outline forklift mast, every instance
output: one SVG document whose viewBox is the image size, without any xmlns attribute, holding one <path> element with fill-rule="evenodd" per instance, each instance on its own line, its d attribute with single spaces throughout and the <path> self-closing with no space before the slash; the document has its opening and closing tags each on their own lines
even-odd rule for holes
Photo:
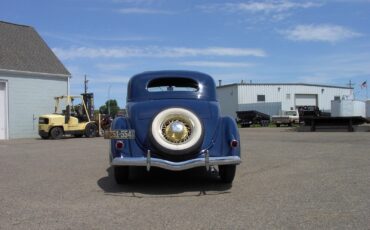
<svg viewBox="0 0 370 230">
<path fill-rule="evenodd" d="M 87 112 L 89 113 L 88 115 L 92 121 L 93 119 L 94 121 L 94 97 L 93 93 L 84 93 L 82 94 L 81 94 L 85 103 Z"/>
</svg>

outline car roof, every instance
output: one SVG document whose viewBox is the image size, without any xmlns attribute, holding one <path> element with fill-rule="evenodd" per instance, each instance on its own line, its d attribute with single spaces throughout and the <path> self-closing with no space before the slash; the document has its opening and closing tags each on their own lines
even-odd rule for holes
<svg viewBox="0 0 370 230">
<path fill-rule="evenodd" d="M 131 78 L 128 84 L 127 101 L 149 100 L 156 99 L 178 99 L 182 98 L 185 99 L 189 99 L 210 100 L 215 101 L 216 99 L 215 83 L 212 77 L 206 74 L 199 72 L 194 71 L 172 70 L 166 70 L 162 71 L 154 71 L 144 72 L 136 75 Z M 150 92 L 147 90 L 150 83 L 154 80 L 163 78 L 164 79 L 173 79 L 173 81 L 187 79 L 189 79 L 197 83 L 199 87 L 197 91 L 193 92 L 172 92 L 168 91 L 164 92 Z"/>
</svg>

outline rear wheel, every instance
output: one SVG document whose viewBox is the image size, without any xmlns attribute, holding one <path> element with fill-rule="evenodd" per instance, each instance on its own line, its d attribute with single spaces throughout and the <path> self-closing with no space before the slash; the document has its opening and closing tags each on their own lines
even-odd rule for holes
<svg viewBox="0 0 370 230">
<path fill-rule="evenodd" d="M 219 175 L 222 181 L 222 182 L 227 183 L 232 183 L 234 179 L 236 170 L 236 165 L 219 165 Z"/>
<path fill-rule="evenodd" d="M 84 133 L 86 137 L 91 138 L 91 137 L 95 137 L 97 136 L 97 132 L 98 128 L 97 128 L 96 124 L 92 123 L 88 123 L 90 124 L 87 124 L 85 129 L 85 133 Z"/>
<path fill-rule="evenodd" d="M 129 180 L 129 167 L 127 166 L 114 166 L 114 177 L 117 184 L 124 184 L 128 182 Z"/>
<path fill-rule="evenodd" d="M 62 138 L 63 134 L 63 129 L 60 127 L 55 127 L 51 129 L 50 134 L 51 138 L 54 139 L 58 139 Z"/>
</svg>

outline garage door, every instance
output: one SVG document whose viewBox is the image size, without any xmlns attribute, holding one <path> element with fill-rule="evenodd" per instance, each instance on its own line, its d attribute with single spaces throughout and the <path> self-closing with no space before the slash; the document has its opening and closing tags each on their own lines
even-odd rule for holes
<svg viewBox="0 0 370 230">
<path fill-rule="evenodd" d="M 295 97 L 295 106 L 317 106 L 317 95 L 315 94 L 296 94 Z"/>
<path fill-rule="evenodd" d="M 6 124 L 7 126 L 6 117 L 6 86 L 5 82 L 0 82 L 0 140 L 6 139 Z"/>
</svg>

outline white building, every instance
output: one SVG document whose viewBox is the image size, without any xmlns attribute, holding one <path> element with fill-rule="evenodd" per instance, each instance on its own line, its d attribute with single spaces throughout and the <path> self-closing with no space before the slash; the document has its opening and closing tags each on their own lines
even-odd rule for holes
<svg viewBox="0 0 370 230">
<path fill-rule="evenodd" d="M 71 75 L 35 30 L 31 26 L 19 25 L 0 21 L 0 139 L 27 138 L 34 137 L 38 137 L 38 116 L 54 112 L 54 96 L 67 95 L 69 79 Z"/>
<path fill-rule="evenodd" d="M 236 117 L 236 111 L 251 110 L 256 110 L 271 115 L 275 115 L 285 111 L 295 109 L 299 106 L 318 106 L 322 111 L 331 112 L 331 100 L 352 99 L 353 97 L 353 88 L 326 85 L 304 84 L 296 83 L 298 84 L 248 84 L 243 83 L 239 84 L 233 84 L 218 86 L 217 91 L 218 99 L 220 103 L 222 114 Z"/>
</svg>

